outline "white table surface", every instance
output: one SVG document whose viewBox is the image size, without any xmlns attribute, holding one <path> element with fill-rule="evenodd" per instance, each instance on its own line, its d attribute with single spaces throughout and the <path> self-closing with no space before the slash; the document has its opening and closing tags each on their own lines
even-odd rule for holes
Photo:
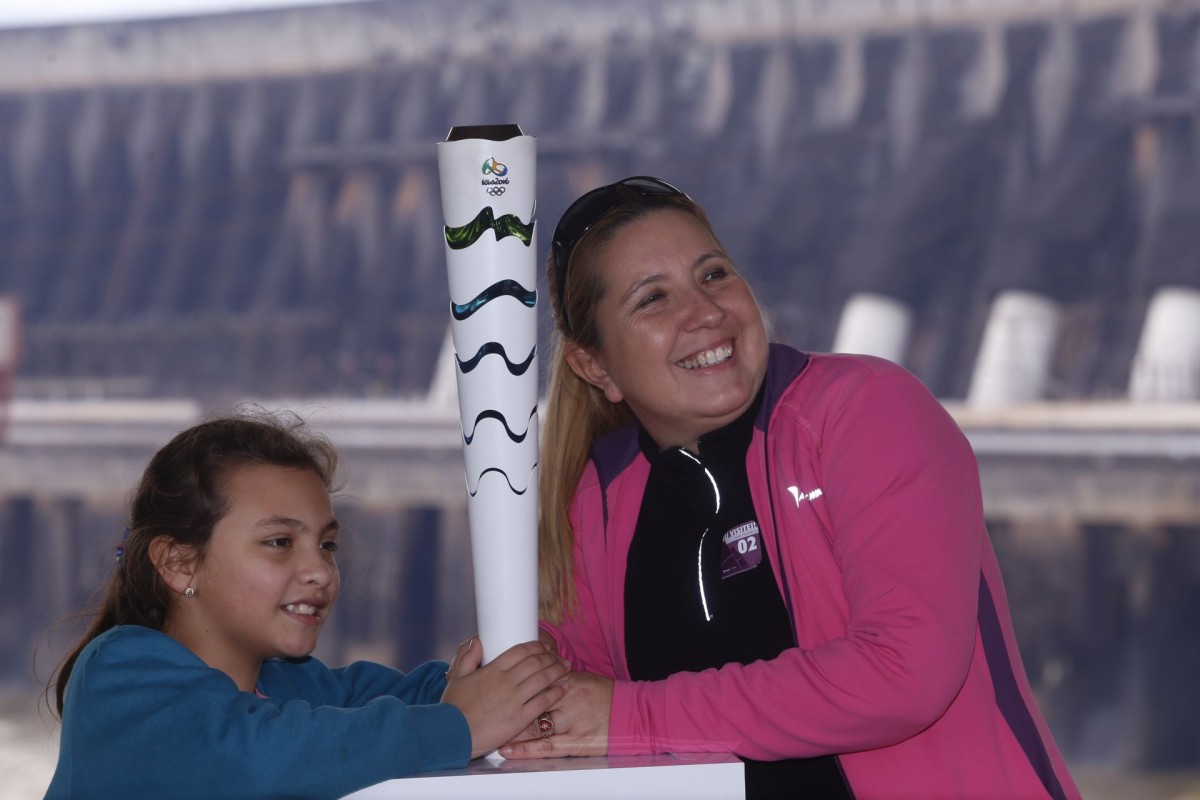
<svg viewBox="0 0 1200 800">
<path fill-rule="evenodd" d="M 424 773 L 379 783 L 348 795 L 344 800 L 392 800 L 398 798 L 420 798 L 424 800 L 448 800 L 456 798 L 475 800 L 537 800 L 542 797 L 557 800 L 589 800 L 593 798 L 687 798 L 691 800 L 738 800 L 744 798 L 744 768 L 742 762 L 731 754 L 666 754 L 657 756 L 591 757 L 514 761 L 475 759 L 464 769 Z"/>
</svg>

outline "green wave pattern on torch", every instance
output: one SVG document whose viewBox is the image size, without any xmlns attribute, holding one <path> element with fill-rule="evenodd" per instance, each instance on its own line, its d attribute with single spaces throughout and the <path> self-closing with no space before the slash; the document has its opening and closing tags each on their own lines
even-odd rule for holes
<svg viewBox="0 0 1200 800">
<path fill-rule="evenodd" d="M 526 247 L 531 244 L 534 225 L 534 220 L 524 224 L 516 214 L 506 214 L 497 219 L 491 206 L 485 206 L 471 222 L 459 227 L 445 226 L 445 236 L 447 244 L 452 250 L 464 249 L 474 244 L 488 228 L 494 229 L 497 241 L 511 235 L 517 237 Z"/>
</svg>

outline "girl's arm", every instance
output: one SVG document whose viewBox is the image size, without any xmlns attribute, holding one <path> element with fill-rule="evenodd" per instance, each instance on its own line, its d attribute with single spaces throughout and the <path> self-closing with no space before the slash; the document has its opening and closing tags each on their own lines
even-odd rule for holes
<svg viewBox="0 0 1200 800">
<path fill-rule="evenodd" d="M 59 770 L 68 769 L 67 790 L 85 787 L 93 796 L 177 798 L 196 797 L 257 798 L 279 795 L 300 798 L 336 798 L 373 783 L 422 771 L 465 766 L 470 756 L 471 740 L 465 717 L 449 704 L 408 704 L 398 696 L 381 696 L 353 708 L 328 705 L 315 686 L 303 687 L 303 679 L 292 680 L 292 690 L 270 701 L 239 691 L 226 675 L 210 668 L 167 636 L 147 628 L 115 628 L 79 659 L 68 690 Z M 421 671 L 414 687 L 431 680 Z M 283 692 L 285 685 L 275 680 L 270 689 Z"/>
<path fill-rule="evenodd" d="M 353 708 L 359 707 L 381 696 L 395 696 L 411 706 L 438 703 L 446 687 L 446 674 L 450 665 L 441 661 L 428 661 L 406 673 L 376 662 L 360 661 L 341 668 L 328 669 L 316 662 L 309 662 L 318 666 L 311 671 L 313 679 L 323 683 L 322 691 L 328 693 L 332 704 Z"/>
</svg>

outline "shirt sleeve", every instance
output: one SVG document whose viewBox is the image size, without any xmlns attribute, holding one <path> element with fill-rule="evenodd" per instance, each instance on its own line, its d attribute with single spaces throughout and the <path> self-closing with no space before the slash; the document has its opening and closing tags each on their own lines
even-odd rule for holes
<svg viewBox="0 0 1200 800">
<path fill-rule="evenodd" d="M 358 708 L 379 697 L 388 696 L 395 697 L 410 705 L 438 704 L 447 684 L 446 677 L 448 663 L 439 661 L 427 662 L 406 673 L 380 663 L 360 661 L 341 668 L 329 669 L 313 658 L 305 664 L 307 674 L 320 684 L 323 696 L 329 697 L 329 704 L 352 708 Z"/>
<path fill-rule="evenodd" d="M 973 653 L 984 529 L 977 467 L 968 443 L 944 409 L 915 378 L 906 374 L 871 378 L 815 428 L 824 496 L 830 521 L 832 556 L 840 572 L 846 619 L 844 632 L 808 649 L 793 647 L 771 660 L 675 675 L 657 682 L 617 682 L 610 720 L 610 754 L 725 750 L 761 760 L 850 752 L 892 745 L 921 731 L 943 714 L 965 682 Z M 802 604 L 813 586 L 791 587 L 792 602 Z"/>
<path fill-rule="evenodd" d="M 364 689 L 383 683 L 383 672 L 358 668 L 350 673 L 373 673 L 350 693 L 361 705 L 346 707 L 326 704 L 302 690 L 267 700 L 238 690 L 232 681 L 162 634 L 145 629 L 130 629 L 85 652 L 70 680 L 64 717 L 63 750 L 69 750 L 70 785 L 95 797 L 223 798 L 336 798 L 371 784 L 421 771 L 465 766 L 470 756 L 470 734 L 461 711 L 449 704 L 408 704 L 400 695 L 428 700 L 429 677 L 422 671 L 411 688 L 402 677 L 394 692 L 366 700 Z"/>
</svg>

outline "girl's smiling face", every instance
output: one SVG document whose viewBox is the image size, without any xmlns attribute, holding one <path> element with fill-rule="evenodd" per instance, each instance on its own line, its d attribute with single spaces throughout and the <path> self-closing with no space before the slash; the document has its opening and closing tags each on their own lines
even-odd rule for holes
<svg viewBox="0 0 1200 800">
<path fill-rule="evenodd" d="M 230 675 L 243 691 L 252 691 L 263 659 L 278 657 L 304 657 L 312 652 L 341 586 L 335 557 L 338 528 L 327 489 L 313 470 L 254 464 L 234 467 L 225 478 L 225 493 L 228 511 L 216 524 L 202 560 L 196 565 L 189 584 L 195 589 L 194 597 L 180 597 L 174 605 L 166 630 L 209 665 Z"/>
<path fill-rule="evenodd" d="M 573 347 L 566 357 L 577 374 L 602 390 L 611 403 L 624 401 L 660 447 L 677 446 L 694 447 L 700 436 L 733 421 L 751 405 L 765 375 L 768 346 L 762 315 L 751 291 L 714 238 L 696 218 L 681 210 L 665 209 L 652 212 L 623 226 L 598 255 L 605 292 L 595 310 L 601 341 L 596 348 Z"/>
</svg>

